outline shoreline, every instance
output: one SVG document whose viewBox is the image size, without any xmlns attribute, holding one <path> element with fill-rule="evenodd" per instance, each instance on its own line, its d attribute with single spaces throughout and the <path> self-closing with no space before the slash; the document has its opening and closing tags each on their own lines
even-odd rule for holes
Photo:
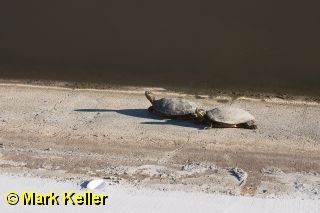
<svg viewBox="0 0 320 213">
<path fill-rule="evenodd" d="M 184 89 L 178 89 L 157 87 L 141 86 L 125 86 L 94 83 L 57 81 L 35 80 L 0 79 L 0 85 L 3 86 L 34 88 L 52 89 L 69 90 L 87 91 L 108 92 L 123 93 L 134 94 L 140 94 L 146 90 L 146 89 L 150 89 L 154 92 L 159 95 L 165 95 L 183 97 L 192 97 L 192 96 L 196 99 L 212 99 L 217 101 L 221 103 L 225 103 L 232 102 L 236 100 L 255 101 L 263 101 L 271 103 L 305 105 L 315 106 L 320 105 L 320 96 L 314 95 L 309 96 L 280 94 L 270 93 L 264 93 L 254 92 L 250 94 L 247 92 L 237 93 L 226 90 L 216 90 L 216 93 L 213 94 L 209 92 L 209 94 L 205 92 L 207 90 L 201 90 L 193 92 L 188 91 Z M 82 83 L 86 86 L 81 86 Z"/>
</svg>

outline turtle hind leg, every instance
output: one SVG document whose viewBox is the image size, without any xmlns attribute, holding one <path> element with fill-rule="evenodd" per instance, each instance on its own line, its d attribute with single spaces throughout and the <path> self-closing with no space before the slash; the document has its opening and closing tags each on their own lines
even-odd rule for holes
<svg viewBox="0 0 320 213">
<path fill-rule="evenodd" d="M 212 122 L 211 126 L 213 127 L 211 128 L 230 128 L 230 125 L 218 122 Z"/>
<path fill-rule="evenodd" d="M 214 127 L 214 124 L 212 122 L 208 122 L 204 121 L 203 124 L 205 125 L 204 130 L 206 130 L 210 129 Z"/>
<path fill-rule="evenodd" d="M 213 128 L 211 124 L 210 126 L 206 126 L 202 129 L 207 130 Z"/>
</svg>

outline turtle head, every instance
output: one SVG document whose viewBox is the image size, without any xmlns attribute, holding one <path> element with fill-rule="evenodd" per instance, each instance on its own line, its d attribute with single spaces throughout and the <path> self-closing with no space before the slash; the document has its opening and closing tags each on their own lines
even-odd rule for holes
<svg viewBox="0 0 320 213">
<path fill-rule="evenodd" d="M 205 120 L 204 119 L 205 114 L 205 110 L 203 109 L 197 108 L 195 111 L 196 118 L 201 121 Z"/>
<path fill-rule="evenodd" d="M 150 104 L 153 104 L 155 100 L 155 96 L 154 95 L 150 90 L 146 90 L 145 93 L 146 98 L 152 103 Z"/>
</svg>

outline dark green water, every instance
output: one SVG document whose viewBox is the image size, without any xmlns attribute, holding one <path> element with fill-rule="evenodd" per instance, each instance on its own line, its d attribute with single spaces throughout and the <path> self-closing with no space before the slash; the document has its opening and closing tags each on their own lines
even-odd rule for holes
<svg viewBox="0 0 320 213">
<path fill-rule="evenodd" d="M 270 0 L 266 1 L 244 0 L 215 1 L 211 0 L 196 1 L 186 0 L 163 0 L 159 1 L 145 0 L 66 0 L 62 1 L 36 0 L 21 1 L 3 0 L 0 5 L 0 78 L 17 78 L 86 81 L 111 84 L 173 87 L 199 89 L 219 89 L 261 92 L 290 93 L 306 95 L 320 95 L 320 1 L 316 0 L 299 1 L 295 0 Z"/>
</svg>

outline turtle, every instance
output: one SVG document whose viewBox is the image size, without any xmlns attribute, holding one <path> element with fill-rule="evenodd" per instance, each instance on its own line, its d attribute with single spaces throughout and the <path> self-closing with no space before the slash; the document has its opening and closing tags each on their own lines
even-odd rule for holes
<svg viewBox="0 0 320 213">
<path fill-rule="evenodd" d="M 197 118 L 201 121 L 206 125 L 205 129 L 212 128 L 237 128 L 256 129 L 257 127 L 254 116 L 252 115 L 247 111 L 239 108 L 233 107 L 227 106 L 229 107 L 219 107 L 209 110 L 206 111 L 202 109 L 196 109 Z"/>
<path fill-rule="evenodd" d="M 146 97 L 151 103 L 153 105 L 149 107 L 148 110 L 151 113 L 155 113 L 167 118 L 172 118 L 191 119 L 195 119 L 196 117 L 196 113 L 195 113 L 197 108 L 195 103 L 187 101 L 187 100 L 180 98 L 163 98 L 156 100 L 154 95 L 151 91 L 148 90 L 144 92 Z"/>
</svg>

